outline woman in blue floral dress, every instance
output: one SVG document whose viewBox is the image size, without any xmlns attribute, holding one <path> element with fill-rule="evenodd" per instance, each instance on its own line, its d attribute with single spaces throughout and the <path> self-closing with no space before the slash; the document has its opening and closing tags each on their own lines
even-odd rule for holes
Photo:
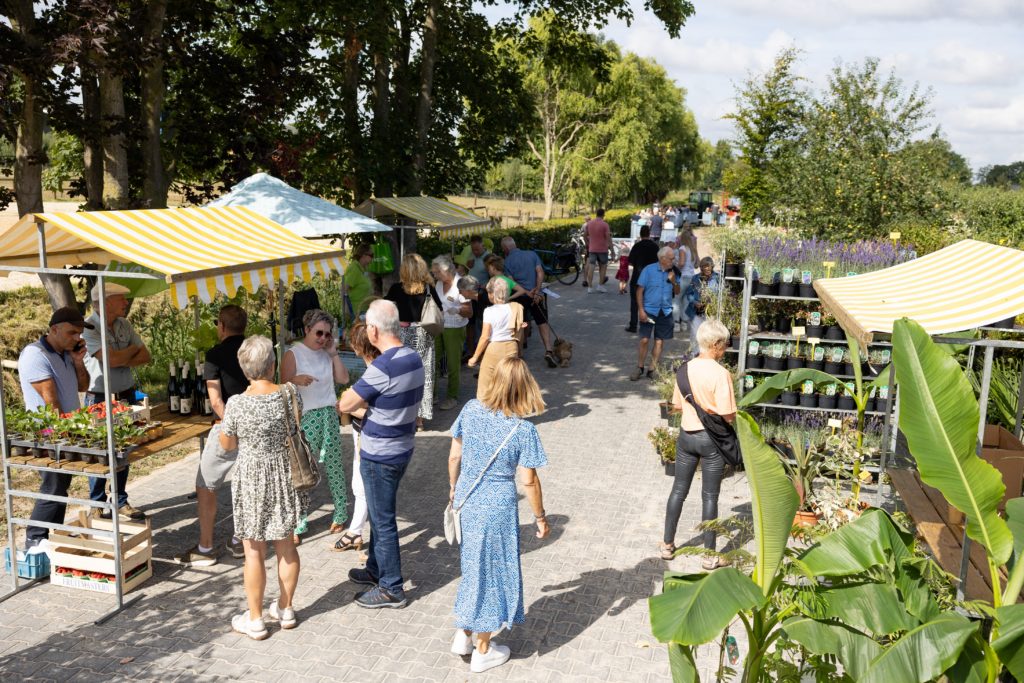
<svg viewBox="0 0 1024 683">
<path fill-rule="evenodd" d="M 470 666 L 471 672 L 480 672 L 499 666 L 510 658 L 510 649 L 506 646 L 490 644 L 491 634 L 524 621 L 523 587 L 519 549 L 519 526 L 516 481 L 517 469 L 537 525 L 536 537 L 543 538 L 551 532 L 545 516 L 540 480 L 535 470 L 547 462 L 536 427 L 522 418 L 543 412 L 544 405 L 539 388 L 522 358 L 505 358 L 498 362 L 491 387 L 480 400 L 472 400 L 466 404 L 452 427 L 453 439 L 449 459 L 450 495 L 457 508 L 461 505 L 461 579 L 454 610 L 457 628 L 450 651 L 458 655 L 472 655 Z"/>
</svg>

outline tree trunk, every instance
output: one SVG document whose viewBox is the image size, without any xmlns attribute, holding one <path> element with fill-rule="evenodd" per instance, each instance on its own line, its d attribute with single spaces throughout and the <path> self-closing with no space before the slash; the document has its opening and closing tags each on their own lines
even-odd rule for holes
<svg viewBox="0 0 1024 683">
<path fill-rule="evenodd" d="M 345 45 L 343 52 L 342 110 L 347 148 L 351 158 L 353 171 L 352 188 L 356 205 L 366 196 L 367 177 L 362 171 L 364 167 L 364 158 L 362 140 L 362 128 L 360 124 L 359 91 L 361 73 L 359 60 L 364 44 L 356 32 L 355 26 L 349 26 L 346 32 Z"/>
<path fill-rule="evenodd" d="M 116 210 L 129 208 L 129 180 L 124 128 L 125 122 L 125 113 L 123 87 L 123 78 L 105 66 L 100 72 L 99 85 L 103 130 L 102 142 L 104 161 L 104 204 L 106 208 Z"/>
<path fill-rule="evenodd" d="M 15 154 L 14 183 L 19 217 L 32 213 L 44 212 L 41 174 L 46 158 L 43 142 L 43 132 L 45 120 L 40 99 L 41 87 L 33 73 L 20 72 L 23 84 L 23 95 L 22 108 L 15 143 Z M 25 0 L 7 5 L 12 29 L 19 33 L 28 47 L 34 52 L 39 48 L 40 41 L 35 32 L 35 21 L 32 0 Z M 55 310 L 60 307 L 77 305 L 68 275 L 41 275 L 40 279 L 47 291 L 51 305 Z"/>
<path fill-rule="evenodd" d="M 389 144 L 390 114 L 390 57 L 386 48 L 386 40 L 382 46 L 372 45 L 374 65 L 373 104 L 373 119 L 370 132 L 372 153 L 377 160 L 375 167 L 373 182 L 373 193 L 379 197 L 392 196 L 393 188 L 392 171 L 395 165 L 393 149 Z M 356 197 L 357 203 L 366 198 Z"/>
<path fill-rule="evenodd" d="M 102 210 L 103 206 L 103 154 L 101 140 L 101 122 L 99 89 L 94 69 L 83 64 L 80 71 L 84 126 L 83 141 L 86 190 L 86 211 Z"/>
<path fill-rule="evenodd" d="M 438 38 L 438 16 L 442 0 L 428 0 L 423 28 L 421 55 L 420 84 L 415 123 L 416 138 L 414 150 L 412 189 L 415 195 L 423 190 L 423 177 L 426 166 L 426 158 L 433 100 L 432 90 Z"/>
<path fill-rule="evenodd" d="M 163 31 L 167 6 L 167 0 L 150 0 L 147 4 L 147 21 L 145 42 L 152 52 L 144 63 L 141 84 L 142 107 L 145 131 L 143 146 L 144 170 L 144 184 L 143 189 L 144 199 L 148 208 L 167 208 L 167 185 L 161 150 L 161 127 L 162 109 L 165 95 Z"/>
</svg>

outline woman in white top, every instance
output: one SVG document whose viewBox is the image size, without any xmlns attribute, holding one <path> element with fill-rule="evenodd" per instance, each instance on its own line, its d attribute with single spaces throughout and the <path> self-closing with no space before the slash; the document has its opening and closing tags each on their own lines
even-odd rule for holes
<svg viewBox="0 0 1024 683">
<path fill-rule="evenodd" d="M 686 283 L 691 281 L 696 272 L 695 266 L 697 262 L 696 253 L 696 240 L 691 229 L 687 227 L 681 231 L 676 242 L 677 254 L 675 265 L 681 271 L 679 282 Z M 690 319 L 686 314 L 687 302 L 685 298 L 685 290 L 676 300 L 674 305 L 676 321 L 690 323 Z"/>
<path fill-rule="evenodd" d="M 334 333 L 335 318 L 320 309 L 311 309 L 303 317 L 305 336 L 286 351 L 281 362 L 281 383 L 290 382 L 295 385 L 302 400 L 303 411 L 301 424 L 313 454 L 319 454 L 320 462 L 324 463 L 335 509 L 330 530 L 331 534 L 342 532 L 347 518 L 347 486 L 343 467 L 339 417 L 335 406 L 337 399 L 335 384 L 348 384 L 349 378 L 348 371 L 340 360 Z M 299 543 L 299 536 L 307 530 L 308 495 L 304 495 L 300 522 L 295 531 L 295 542 Z"/>
<path fill-rule="evenodd" d="M 475 352 L 468 362 L 470 368 L 480 363 L 480 370 L 476 396 L 480 401 L 486 396 L 493 381 L 496 366 L 502 358 L 518 356 L 519 350 L 518 334 L 523 324 L 523 309 L 519 303 L 507 303 L 509 292 L 507 281 L 500 277 L 493 277 L 485 287 L 493 304 L 484 310 L 482 332 Z"/>
<path fill-rule="evenodd" d="M 471 302 L 460 294 L 458 283 L 459 278 L 453 260 L 447 255 L 440 255 L 432 260 L 432 269 L 435 280 L 435 290 L 442 303 L 444 329 L 440 339 L 442 352 L 447 363 L 447 398 L 439 404 L 439 410 L 448 410 L 458 405 L 458 398 L 462 353 L 466 338 L 466 327 L 472 312 Z"/>
</svg>

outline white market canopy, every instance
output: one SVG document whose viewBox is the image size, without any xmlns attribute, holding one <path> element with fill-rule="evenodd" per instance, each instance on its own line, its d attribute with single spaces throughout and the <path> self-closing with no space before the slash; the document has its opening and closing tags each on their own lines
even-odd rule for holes
<svg viewBox="0 0 1024 683">
<path fill-rule="evenodd" d="M 401 216 L 415 220 L 421 227 L 441 231 L 445 237 L 463 237 L 478 232 L 484 232 L 494 227 L 490 219 L 481 217 L 470 210 L 450 202 L 432 197 L 420 196 L 418 197 L 388 197 L 368 199 L 355 208 L 358 213 L 375 218 L 395 218 Z"/>
<path fill-rule="evenodd" d="M 0 265 L 10 268 L 44 266 L 41 252 L 45 253 L 45 267 L 55 268 L 93 263 L 108 264 L 114 260 L 137 264 L 163 275 L 169 285 L 172 299 L 179 308 L 186 307 L 192 295 L 209 304 L 219 292 L 232 297 L 240 287 L 254 293 L 262 284 L 274 288 L 278 281 L 288 283 L 297 278 L 308 282 L 317 273 L 326 276 L 332 271 L 343 272 L 343 252 L 306 240 L 255 212 L 243 207 L 226 207 L 26 214 L 19 221 L 0 233 Z M 0 270 L 0 276 L 10 271 Z"/>
<path fill-rule="evenodd" d="M 283 181 L 264 173 L 258 173 L 243 180 L 234 186 L 231 192 L 207 204 L 204 208 L 243 206 L 285 227 L 304 238 L 319 238 L 337 235 L 359 233 L 388 232 L 391 228 L 365 216 L 294 188 Z"/>
<path fill-rule="evenodd" d="M 878 271 L 854 276 L 814 280 L 814 287 L 821 301 L 835 316 L 840 325 L 863 344 L 871 343 L 874 333 L 891 333 L 894 321 L 906 317 L 916 320 L 929 334 L 936 335 L 972 329 L 993 324 L 1024 312 L 1024 251 L 974 240 L 965 240 L 928 255 Z"/>
</svg>

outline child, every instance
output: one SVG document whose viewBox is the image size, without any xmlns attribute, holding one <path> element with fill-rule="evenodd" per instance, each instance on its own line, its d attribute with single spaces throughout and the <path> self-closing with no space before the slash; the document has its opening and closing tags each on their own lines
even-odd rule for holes
<svg viewBox="0 0 1024 683">
<path fill-rule="evenodd" d="M 627 293 L 627 284 L 629 280 L 629 258 L 627 250 L 624 247 L 619 250 L 619 267 L 615 277 L 619 282 L 619 293 L 622 295 Z"/>
</svg>

